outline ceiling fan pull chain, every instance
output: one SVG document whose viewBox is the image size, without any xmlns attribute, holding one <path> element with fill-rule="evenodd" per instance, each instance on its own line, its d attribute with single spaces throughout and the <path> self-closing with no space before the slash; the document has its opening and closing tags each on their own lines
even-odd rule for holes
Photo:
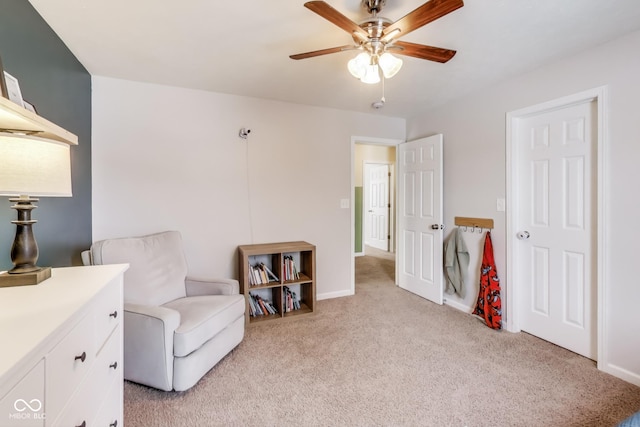
<svg viewBox="0 0 640 427">
<path fill-rule="evenodd" d="M 384 106 L 385 100 L 385 81 L 386 79 L 383 74 L 382 79 L 382 96 L 380 100 L 378 101 L 374 101 L 371 105 L 372 108 L 378 110 L 376 109 L 380 109 Z"/>
</svg>

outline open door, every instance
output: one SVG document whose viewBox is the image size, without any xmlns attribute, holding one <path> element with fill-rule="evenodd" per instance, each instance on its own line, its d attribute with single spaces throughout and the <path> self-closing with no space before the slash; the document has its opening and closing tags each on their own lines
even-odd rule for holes
<svg viewBox="0 0 640 427">
<path fill-rule="evenodd" d="M 398 256 L 397 269 L 399 286 L 422 297 L 443 305 L 444 282 L 443 277 L 443 237 L 442 188 L 443 184 L 442 173 L 442 148 L 443 136 L 439 134 L 405 143 L 398 145 Z"/>
</svg>

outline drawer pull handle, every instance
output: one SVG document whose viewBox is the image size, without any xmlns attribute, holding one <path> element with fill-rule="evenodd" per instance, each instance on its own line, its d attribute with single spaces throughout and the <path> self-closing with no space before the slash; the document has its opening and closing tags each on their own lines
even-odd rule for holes
<svg viewBox="0 0 640 427">
<path fill-rule="evenodd" d="M 84 362 L 86 359 L 86 352 L 84 352 L 79 356 L 77 356 L 73 359 L 76 360 L 81 360 L 79 361 Z M 86 424 L 84 421 L 83 424 Z"/>
<path fill-rule="evenodd" d="M 84 421 L 78 426 L 76 427 L 86 427 L 86 421 L 82 420 Z"/>
<path fill-rule="evenodd" d="M 115 311 L 114 312 L 109 314 L 109 317 L 113 317 L 114 319 L 117 318 L 118 313 L 117 310 Z"/>
<path fill-rule="evenodd" d="M 118 423 L 116 419 L 113 423 L 109 424 L 109 427 L 117 427 Z"/>
<path fill-rule="evenodd" d="M 108 366 L 110 367 L 108 368 L 113 368 L 114 370 L 117 369 L 117 361 L 112 364 Z"/>
</svg>

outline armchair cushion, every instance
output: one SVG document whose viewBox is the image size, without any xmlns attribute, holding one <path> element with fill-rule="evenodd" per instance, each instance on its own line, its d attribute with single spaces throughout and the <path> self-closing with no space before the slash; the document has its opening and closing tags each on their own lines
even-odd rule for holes
<svg viewBox="0 0 640 427">
<path fill-rule="evenodd" d="M 178 299 L 165 304 L 161 307 L 172 309 L 180 313 L 181 322 L 174 334 L 173 352 L 176 357 L 185 357 L 199 348 L 210 339 L 215 336 L 238 318 L 244 316 L 245 304 L 244 296 L 238 295 L 228 296 L 216 295 L 197 296 Z"/>
<path fill-rule="evenodd" d="M 125 273 L 124 302 L 148 305 L 161 305 L 170 301 L 186 296 L 185 281 L 187 274 L 187 265 L 183 250 L 182 239 L 180 233 L 176 231 L 169 231 L 141 237 L 108 239 L 93 243 L 91 250 L 91 257 L 94 264 L 130 263 L 130 267 Z"/>
</svg>

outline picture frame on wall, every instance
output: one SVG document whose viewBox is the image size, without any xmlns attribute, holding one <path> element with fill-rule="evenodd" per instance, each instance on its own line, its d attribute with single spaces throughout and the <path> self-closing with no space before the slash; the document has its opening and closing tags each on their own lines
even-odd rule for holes
<svg viewBox="0 0 640 427">
<path fill-rule="evenodd" d="M 20 106 L 24 108 L 24 105 L 20 89 L 18 80 L 10 74 L 4 71 L 4 77 L 7 93 L 8 99 Z"/>
</svg>

